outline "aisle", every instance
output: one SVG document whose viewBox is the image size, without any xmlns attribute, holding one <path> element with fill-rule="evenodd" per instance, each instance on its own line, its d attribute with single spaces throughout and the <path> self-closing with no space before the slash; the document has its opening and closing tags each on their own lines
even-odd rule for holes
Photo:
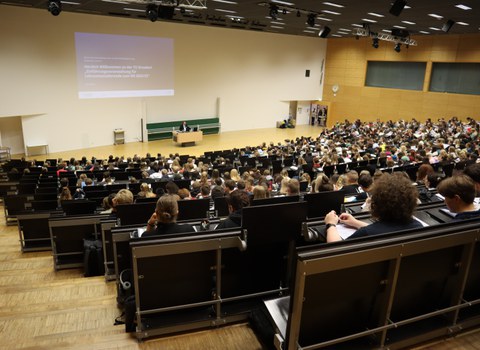
<svg viewBox="0 0 480 350">
<path fill-rule="evenodd" d="M 103 277 L 83 277 L 83 272 L 79 269 L 71 269 L 54 272 L 51 252 L 37 252 L 21 253 L 17 226 L 5 226 L 4 214 L 0 218 L 0 329 L 1 349 L 101 349 L 166 349 L 177 350 L 194 349 L 207 350 L 240 349 L 262 349 L 251 329 L 245 324 L 235 325 L 210 331 L 205 331 L 151 340 L 140 343 L 124 331 L 124 325 L 114 326 L 114 320 L 119 314 L 116 304 L 116 293 L 115 282 L 106 283 Z M 3 214 L 3 203 L 0 208 Z"/>
</svg>

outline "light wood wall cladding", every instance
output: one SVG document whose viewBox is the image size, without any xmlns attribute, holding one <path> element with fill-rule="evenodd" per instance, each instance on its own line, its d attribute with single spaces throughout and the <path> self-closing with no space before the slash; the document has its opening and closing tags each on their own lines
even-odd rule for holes
<svg viewBox="0 0 480 350">
<path fill-rule="evenodd" d="M 444 93 L 428 92 L 432 62 L 480 62 L 480 35 L 437 35 L 413 37 L 418 42 L 418 46 L 413 46 L 407 49 L 403 44 L 400 53 L 395 52 L 393 43 L 381 41 L 378 49 L 372 48 L 372 39 L 363 37 L 358 40 L 354 38 L 329 39 L 327 49 L 324 92 L 323 99 L 332 102 L 331 112 L 328 119 L 328 127 L 338 121 L 359 119 L 364 121 L 409 119 L 414 118 L 423 121 L 429 118 L 435 120 L 441 117 L 447 118 L 455 116 L 463 119 L 467 117 L 478 119 L 480 112 L 480 96 Z M 381 88 L 368 87 L 364 86 L 367 64 L 369 60 L 388 61 L 414 61 L 427 62 L 427 67 L 424 87 L 423 91 L 417 91 Z M 336 83 L 340 88 L 335 97 L 331 89 Z"/>
</svg>

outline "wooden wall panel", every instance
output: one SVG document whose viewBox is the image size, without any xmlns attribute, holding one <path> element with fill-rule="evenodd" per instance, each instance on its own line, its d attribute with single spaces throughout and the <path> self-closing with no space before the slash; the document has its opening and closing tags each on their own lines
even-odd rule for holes
<svg viewBox="0 0 480 350">
<path fill-rule="evenodd" d="M 381 41 L 378 49 L 373 48 L 369 38 L 361 38 L 329 39 L 327 48 L 325 80 L 323 99 L 332 103 L 331 112 L 328 119 L 328 126 L 332 125 L 337 121 L 361 119 L 367 121 L 379 119 L 383 120 L 394 119 L 408 119 L 415 118 L 422 121 L 428 118 L 437 119 L 441 117 L 449 118 L 453 115 L 463 119 L 467 117 L 479 118 L 480 104 L 480 96 L 429 92 L 428 88 L 432 62 L 480 62 L 480 35 L 437 35 L 416 37 L 418 45 L 407 48 L 403 45 L 400 53 L 395 52 L 393 43 Z M 427 63 L 426 80 L 423 91 L 414 91 L 368 87 L 364 86 L 367 64 L 368 60 L 389 61 L 414 61 Z M 331 89 L 334 84 L 338 84 L 340 88 L 335 95 Z"/>
</svg>

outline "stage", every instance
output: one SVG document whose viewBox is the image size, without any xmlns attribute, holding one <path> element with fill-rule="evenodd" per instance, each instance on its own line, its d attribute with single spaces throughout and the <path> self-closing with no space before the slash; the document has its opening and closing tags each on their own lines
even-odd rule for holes
<svg viewBox="0 0 480 350">
<path fill-rule="evenodd" d="M 270 128 L 266 129 L 256 129 L 239 131 L 221 132 L 218 134 L 204 135 L 202 141 L 198 142 L 193 146 L 185 148 L 169 139 L 146 142 L 130 142 L 123 144 L 105 146 L 68 151 L 51 153 L 39 156 L 31 156 L 26 159 L 33 159 L 42 160 L 50 158 L 58 158 L 69 159 L 72 157 L 79 159 L 85 155 L 90 160 L 92 156 L 98 159 L 106 159 L 109 155 L 130 157 L 136 154 L 143 157 L 147 152 L 154 156 L 160 153 L 167 156 L 171 153 L 187 154 L 189 155 L 198 156 L 207 151 L 223 150 L 248 146 L 254 147 L 260 145 L 264 142 L 268 143 L 272 142 L 276 143 L 283 142 L 287 139 L 294 139 L 301 136 L 308 136 L 317 137 L 323 128 L 318 126 L 304 125 L 297 125 L 295 128 L 289 129 Z M 22 158 L 25 154 L 15 154 L 11 156 L 15 159 Z"/>
</svg>

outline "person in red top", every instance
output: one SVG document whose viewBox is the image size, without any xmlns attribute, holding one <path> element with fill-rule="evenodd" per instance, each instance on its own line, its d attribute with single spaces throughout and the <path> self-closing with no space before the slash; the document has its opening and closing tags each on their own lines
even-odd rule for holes
<svg viewBox="0 0 480 350">
<path fill-rule="evenodd" d="M 60 173 L 65 172 L 67 172 L 66 168 L 65 170 L 66 165 L 65 163 L 61 163 L 60 165 L 59 163 L 58 169 L 56 173 L 57 173 L 57 177 L 60 178 Z"/>
</svg>

